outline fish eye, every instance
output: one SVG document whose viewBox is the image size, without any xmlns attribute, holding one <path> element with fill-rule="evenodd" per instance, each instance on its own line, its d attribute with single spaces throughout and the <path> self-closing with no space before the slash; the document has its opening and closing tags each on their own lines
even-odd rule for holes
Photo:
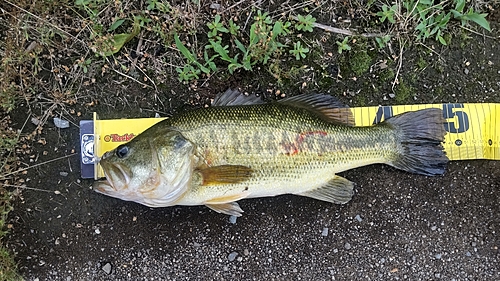
<svg viewBox="0 0 500 281">
<path fill-rule="evenodd" d="M 123 158 L 127 156 L 129 151 L 129 147 L 126 145 L 121 145 L 117 147 L 116 152 L 116 156 L 119 158 Z"/>
<path fill-rule="evenodd" d="M 178 135 L 171 139 L 174 141 L 174 149 L 178 150 L 179 149 L 183 147 L 185 146 L 183 145 L 185 145 L 187 141 L 182 137 Z"/>
</svg>

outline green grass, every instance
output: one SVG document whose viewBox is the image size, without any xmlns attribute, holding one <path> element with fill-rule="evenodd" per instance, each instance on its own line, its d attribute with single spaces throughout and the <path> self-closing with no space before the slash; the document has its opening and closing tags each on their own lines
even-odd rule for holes
<svg viewBox="0 0 500 281">
<path fill-rule="evenodd" d="M 6 222 L 8 213 L 13 209 L 10 203 L 10 196 L 8 192 L 0 186 L 0 280 L 22 280 L 21 276 L 17 272 L 17 266 L 10 251 L 4 246 L 3 242 L 4 238 L 8 232 L 6 230 Z"/>
<path fill-rule="evenodd" d="M 472 7 L 466 8 L 466 0 L 437 1 L 429 0 L 403 0 L 389 7 L 384 1 L 378 2 L 380 9 L 376 14 L 381 23 L 388 21 L 393 29 L 402 29 L 398 32 L 406 33 L 412 31 L 417 40 L 423 42 L 428 39 L 433 39 L 444 45 L 448 45 L 449 41 L 445 35 L 448 34 L 450 25 L 452 20 L 459 21 L 462 27 L 473 23 L 486 30 L 491 31 L 489 23 L 486 19 L 487 14 L 480 13 Z"/>
</svg>

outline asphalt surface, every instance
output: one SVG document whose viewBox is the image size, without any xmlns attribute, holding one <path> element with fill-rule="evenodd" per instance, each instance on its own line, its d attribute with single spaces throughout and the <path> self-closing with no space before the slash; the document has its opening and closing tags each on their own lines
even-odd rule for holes
<svg viewBox="0 0 500 281">
<path fill-rule="evenodd" d="M 358 168 L 341 174 L 356 183 L 356 193 L 352 201 L 344 205 L 334 205 L 308 198 L 288 195 L 269 198 L 242 200 L 240 204 L 245 211 L 244 216 L 235 221 L 224 215 L 218 214 L 205 207 L 174 207 L 154 209 L 104 196 L 89 190 L 92 181 L 78 179 L 78 160 L 74 156 L 69 163 L 73 170 L 68 176 L 61 176 L 60 171 L 68 171 L 67 161 L 37 171 L 41 176 L 37 185 L 62 192 L 58 194 L 26 190 L 12 215 L 14 227 L 8 243 L 8 247 L 16 251 L 21 273 L 29 280 L 331 280 L 500 280 L 500 214 L 499 195 L 500 179 L 500 162 L 483 160 L 451 162 L 445 176 L 429 177 L 410 174 L 381 165 Z"/>
</svg>

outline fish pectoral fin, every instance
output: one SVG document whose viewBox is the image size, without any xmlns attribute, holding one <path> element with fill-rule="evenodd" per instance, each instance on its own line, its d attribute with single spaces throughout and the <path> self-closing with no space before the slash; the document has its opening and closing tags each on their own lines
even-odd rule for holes
<svg viewBox="0 0 500 281">
<path fill-rule="evenodd" d="M 354 192 L 353 190 L 354 186 L 353 182 L 339 176 L 334 176 L 334 178 L 329 181 L 324 185 L 318 188 L 302 193 L 296 195 L 300 195 L 320 200 L 338 204 L 344 204 L 351 200 Z"/>
<path fill-rule="evenodd" d="M 228 184 L 235 183 L 239 183 L 247 180 L 251 177 L 253 170 L 248 167 L 240 165 L 223 165 L 206 168 L 199 170 L 203 180 L 202 183 L 203 186 L 212 185 Z"/>
<path fill-rule="evenodd" d="M 222 213 L 228 215 L 232 215 L 238 217 L 242 216 L 243 210 L 242 210 L 237 202 L 227 202 L 229 203 L 217 204 L 205 204 L 207 207 L 219 213 Z"/>
</svg>

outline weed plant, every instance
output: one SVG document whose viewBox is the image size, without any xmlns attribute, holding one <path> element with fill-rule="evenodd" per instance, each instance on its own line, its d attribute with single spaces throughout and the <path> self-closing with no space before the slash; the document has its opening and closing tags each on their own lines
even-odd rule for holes
<svg viewBox="0 0 500 281">
<path fill-rule="evenodd" d="M 305 16 L 299 15 L 296 22 L 278 20 L 274 21 L 267 13 L 257 10 L 253 23 L 251 24 L 248 37 L 244 37 L 240 26 L 231 19 L 225 23 L 221 21 L 220 15 L 216 15 L 213 20 L 207 24 L 208 29 L 207 36 L 208 44 L 204 46 L 203 57 L 198 59 L 193 51 L 189 51 L 176 33 L 175 38 L 176 46 L 186 60 L 186 65 L 176 68 L 180 81 L 188 82 L 194 79 L 199 79 L 200 74 L 203 73 L 208 76 L 219 69 L 221 64 L 225 65 L 230 74 L 239 69 L 251 71 L 256 64 L 266 65 L 269 60 L 279 58 L 288 51 L 297 60 L 305 59 L 309 49 L 299 40 L 293 43 L 293 49 L 285 41 L 290 40 L 287 36 L 294 32 L 304 31 L 313 32 L 313 25 L 316 19 L 310 15 Z"/>
</svg>

